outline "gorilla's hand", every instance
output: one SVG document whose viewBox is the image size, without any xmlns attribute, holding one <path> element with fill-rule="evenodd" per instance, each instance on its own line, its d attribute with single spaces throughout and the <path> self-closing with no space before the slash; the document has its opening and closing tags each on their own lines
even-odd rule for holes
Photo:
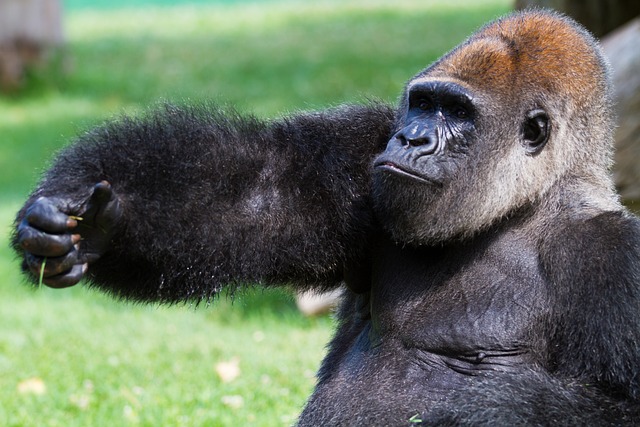
<svg viewBox="0 0 640 427">
<path fill-rule="evenodd" d="M 57 289 L 77 284 L 87 271 L 89 263 L 95 261 L 107 251 L 116 226 L 122 215 L 122 205 L 108 182 L 103 181 L 95 185 L 91 194 L 84 202 L 74 206 L 67 199 L 54 197 L 41 197 L 28 207 L 17 231 L 17 241 L 25 252 L 25 262 L 30 271 L 38 277 L 42 275 L 44 284 Z"/>
</svg>

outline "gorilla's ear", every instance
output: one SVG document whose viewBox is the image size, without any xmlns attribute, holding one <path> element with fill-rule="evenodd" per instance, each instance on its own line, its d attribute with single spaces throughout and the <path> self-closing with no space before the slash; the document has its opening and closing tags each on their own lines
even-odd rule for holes
<svg viewBox="0 0 640 427">
<path fill-rule="evenodd" d="M 521 129 L 523 138 L 522 142 L 527 154 L 532 155 L 538 154 L 544 147 L 548 140 L 550 132 L 549 118 L 545 111 L 541 109 L 534 109 L 527 113 Z"/>
</svg>

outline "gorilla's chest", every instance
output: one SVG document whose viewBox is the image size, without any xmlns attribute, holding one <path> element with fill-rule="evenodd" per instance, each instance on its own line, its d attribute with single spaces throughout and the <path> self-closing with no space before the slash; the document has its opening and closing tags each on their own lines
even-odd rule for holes
<svg viewBox="0 0 640 427">
<path fill-rule="evenodd" d="M 537 255 L 533 247 L 515 233 L 503 233 L 471 244 L 440 248 L 401 248 L 391 244 L 385 245 L 374 265 L 371 307 L 374 336 L 401 340 L 405 346 L 445 355 L 467 356 L 474 358 L 478 355 L 500 353 L 507 355 L 521 352 L 527 345 L 531 331 L 546 311 L 543 302 L 547 300 L 545 287 L 539 271 Z"/>
</svg>

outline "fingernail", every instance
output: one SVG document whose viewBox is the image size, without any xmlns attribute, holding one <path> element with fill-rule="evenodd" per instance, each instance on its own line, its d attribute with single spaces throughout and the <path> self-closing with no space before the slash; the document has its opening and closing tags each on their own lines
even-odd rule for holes
<svg viewBox="0 0 640 427">
<path fill-rule="evenodd" d="M 73 234 L 71 237 L 72 244 L 77 244 L 81 239 L 81 235 L 79 234 Z"/>
<path fill-rule="evenodd" d="M 78 224 L 77 220 L 73 219 L 74 218 L 69 218 L 66 223 L 67 227 L 70 228 L 75 228 Z"/>
</svg>

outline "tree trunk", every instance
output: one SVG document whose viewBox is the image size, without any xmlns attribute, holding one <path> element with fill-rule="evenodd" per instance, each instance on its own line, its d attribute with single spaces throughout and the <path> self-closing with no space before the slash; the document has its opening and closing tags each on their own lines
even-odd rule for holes
<svg viewBox="0 0 640 427">
<path fill-rule="evenodd" d="M 640 39 L 640 17 L 610 34 L 602 40 L 602 46 L 612 68 L 615 93 L 616 108 L 618 116 L 618 127 L 615 134 L 616 146 L 616 165 L 614 170 L 617 185 L 624 201 L 630 203 L 635 210 L 640 210 L 640 50 L 638 46 Z"/>
<path fill-rule="evenodd" d="M 51 49 L 61 45 L 63 40 L 62 29 L 61 4 L 59 0 L 0 0 L 0 89 L 7 90 L 15 89 L 20 86 L 26 67 L 41 63 L 45 60 Z"/>
<path fill-rule="evenodd" d="M 534 6 L 551 8 L 567 14 L 575 19 L 591 31 L 595 36 L 600 37 L 606 34 L 637 16 L 640 16 L 640 1 L 636 0 L 515 0 L 515 9 L 521 9 Z"/>
</svg>

